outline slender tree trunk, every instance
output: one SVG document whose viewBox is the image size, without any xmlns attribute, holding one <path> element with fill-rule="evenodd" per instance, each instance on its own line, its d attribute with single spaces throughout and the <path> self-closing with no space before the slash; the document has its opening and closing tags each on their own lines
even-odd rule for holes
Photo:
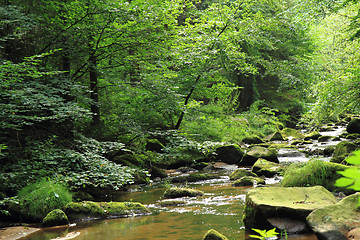
<svg viewBox="0 0 360 240">
<path fill-rule="evenodd" d="M 90 84 L 90 97 L 92 101 L 91 106 L 91 111 L 93 115 L 92 120 L 92 126 L 96 126 L 100 124 L 100 109 L 99 105 L 98 88 L 98 83 L 97 64 L 97 60 L 95 54 L 90 55 L 90 66 L 89 70 Z"/>
</svg>

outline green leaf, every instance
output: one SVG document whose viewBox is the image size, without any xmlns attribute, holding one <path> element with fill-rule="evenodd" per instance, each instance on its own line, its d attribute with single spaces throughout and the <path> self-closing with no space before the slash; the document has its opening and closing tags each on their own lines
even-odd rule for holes
<svg viewBox="0 0 360 240">
<path fill-rule="evenodd" d="M 342 177 L 342 178 L 337 179 L 334 185 L 337 187 L 347 187 L 353 184 L 354 182 L 354 180 L 353 179 L 345 178 Z"/>
<path fill-rule="evenodd" d="M 350 164 L 356 165 L 360 165 L 360 150 L 359 150 L 352 152 L 350 156 L 346 159 L 344 160 Z"/>
</svg>

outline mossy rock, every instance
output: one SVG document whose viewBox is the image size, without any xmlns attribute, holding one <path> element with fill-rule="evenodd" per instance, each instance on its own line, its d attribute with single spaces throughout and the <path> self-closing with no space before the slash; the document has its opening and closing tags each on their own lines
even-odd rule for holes
<svg viewBox="0 0 360 240">
<path fill-rule="evenodd" d="M 323 136 L 317 131 L 312 131 L 312 132 L 305 134 L 304 140 L 316 140 L 320 137 Z"/>
<path fill-rule="evenodd" d="M 274 133 L 269 135 L 266 138 L 265 136 L 265 140 L 270 141 L 285 141 L 285 140 L 281 133 L 277 131 L 277 132 Z"/>
<path fill-rule="evenodd" d="M 155 152 L 159 153 L 163 153 L 163 149 L 166 147 L 157 139 L 148 139 L 146 144 L 145 147 L 146 150 Z"/>
<path fill-rule="evenodd" d="M 101 202 L 100 201 L 99 206 L 107 212 L 108 217 L 114 218 L 115 217 L 122 217 L 138 215 L 142 215 L 149 214 L 150 212 L 145 206 L 139 203 L 135 202 Z"/>
<path fill-rule="evenodd" d="M 360 226 L 360 213 L 358 205 L 359 203 L 360 193 L 356 193 L 347 197 L 343 199 L 338 203 L 334 205 L 325 206 L 314 211 L 307 217 L 308 224 L 315 233 L 319 239 L 347 240 L 346 236 L 348 231 L 357 226 Z"/>
<path fill-rule="evenodd" d="M 324 135 L 318 138 L 318 142 L 327 142 L 332 140 L 334 138 L 332 136 L 328 136 Z"/>
<path fill-rule="evenodd" d="M 80 191 L 73 193 L 73 198 L 74 202 L 91 201 L 95 200 L 94 199 L 94 197 L 90 194 L 86 192 Z"/>
<path fill-rule="evenodd" d="M 277 151 L 274 149 L 270 149 L 262 147 L 256 146 L 251 148 L 247 151 L 240 163 L 241 166 L 251 166 L 260 158 L 262 158 L 272 162 L 279 163 L 279 161 L 277 157 Z"/>
<path fill-rule="evenodd" d="M 254 173 L 258 176 L 272 177 L 276 175 L 280 175 L 284 170 L 284 167 L 281 165 L 277 163 L 271 162 L 261 158 L 256 161 L 251 170 Z"/>
<path fill-rule="evenodd" d="M 137 155 L 131 154 L 123 154 L 125 155 L 116 156 L 113 161 L 116 163 L 128 166 L 131 166 L 136 167 L 141 165 L 141 160 L 140 160 L 135 156 Z"/>
<path fill-rule="evenodd" d="M 360 138 L 360 134 L 358 133 L 354 133 L 352 134 L 348 134 L 346 137 L 346 139 L 351 140 L 355 140 Z"/>
<path fill-rule="evenodd" d="M 255 173 L 248 171 L 250 170 L 242 169 L 237 169 L 233 171 L 230 176 L 230 180 L 236 180 L 241 178 L 245 176 L 249 176 L 258 177 Z"/>
<path fill-rule="evenodd" d="M 330 160 L 331 163 L 343 164 L 345 159 L 347 158 L 344 156 L 335 156 L 337 157 L 332 157 Z"/>
<path fill-rule="evenodd" d="M 337 172 L 345 170 L 348 166 L 340 164 L 322 161 L 320 160 L 314 160 L 304 163 L 295 163 L 290 165 L 285 171 L 283 180 L 281 184 L 284 187 L 301 187 L 321 185 L 330 191 L 340 190 L 342 191 L 346 191 L 346 189 L 337 189 L 334 185 L 335 181 L 342 176 Z"/>
<path fill-rule="evenodd" d="M 194 164 L 190 167 L 196 168 L 194 169 L 198 170 L 201 170 L 209 166 L 209 163 L 205 162 L 198 162 Z"/>
<path fill-rule="evenodd" d="M 360 120 L 359 118 L 355 118 L 351 120 L 347 126 L 346 129 L 348 133 L 360 133 Z"/>
<path fill-rule="evenodd" d="M 215 230 L 214 229 L 210 229 L 205 235 L 202 240 L 228 240 L 228 238 L 223 235 Z"/>
<path fill-rule="evenodd" d="M 243 143 L 248 144 L 257 144 L 264 143 L 264 142 L 260 137 L 256 136 L 246 136 L 248 137 L 244 137 L 242 140 Z"/>
<path fill-rule="evenodd" d="M 245 176 L 235 181 L 232 185 L 237 187 L 240 186 L 254 186 L 258 184 L 263 185 L 265 185 L 265 180 L 261 178 L 257 177 L 249 176 Z"/>
<path fill-rule="evenodd" d="M 47 227 L 65 225 L 69 223 L 69 222 L 68 218 L 64 211 L 63 211 L 59 209 L 54 209 L 56 210 L 52 210 L 49 214 L 48 212 L 47 216 L 43 219 L 42 224 L 43 226 Z"/>
<path fill-rule="evenodd" d="M 324 150 L 323 152 L 324 156 L 330 156 L 334 153 L 335 149 L 335 146 L 327 146 Z"/>
<path fill-rule="evenodd" d="M 168 175 L 164 170 L 154 166 L 149 170 L 151 171 L 149 171 L 151 175 L 151 179 L 159 178 L 164 179 L 162 178 L 167 178 L 168 176 Z"/>
<path fill-rule="evenodd" d="M 333 157 L 344 156 L 348 156 L 351 152 L 355 151 L 357 147 L 354 143 L 345 141 L 338 143 L 335 148 Z"/>
<path fill-rule="evenodd" d="M 232 164 L 237 164 L 240 162 L 244 155 L 244 153 L 241 148 L 237 145 L 229 145 L 225 146 L 221 146 L 216 148 L 215 151 L 216 155 L 216 159 L 225 163 Z"/>
<path fill-rule="evenodd" d="M 169 188 L 171 189 L 167 189 L 164 193 L 164 198 L 172 198 L 189 197 L 195 197 L 204 195 L 204 192 L 200 191 L 200 190 L 185 188 Z"/>
<path fill-rule="evenodd" d="M 101 219 L 105 218 L 107 214 L 105 210 L 104 209 L 100 207 L 99 203 L 90 201 L 84 201 L 82 202 L 73 202 L 69 203 L 64 207 L 64 211 L 68 217 L 70 221 L 77 221 L 85 219 Z"/>
<path fill-rule="evenodd" d="M 217 176 L 209 174 L 195 173 L 193 173 L 186 176 L 180 176 L 172 178 L 171 182 L 175 183 L 184 182 L 193 182 L 218 178 Z"/>
<path fill-rule="evenodd" d="M 296 140 L 292 141 L 290 145 L 295 146 L 301 145 L 312 144 L 312 141 L 308 140 Z"/>
<path fill-rule="evenodd" d="M 280 131 L 281 135 L 287 138 L 292 137 L 296 139 L 303 139 L 305 137 L 304 134 L 297 130 L 292 128 L 284 128 L 284 129 Z"/>
<path fill-rule="evenodd" d="M 313 211 L 316 209 L 327 206 L 334 205 L 337 201 L 331 192 L 320 186 L 316 186 L 314 187 L 295 187 L 291 188 L 277 187 L 273 187 L 255 188 L 247 192 L 245 201 L 245 205 L 243 217 L 243 221 L 246 229 L 256 228 L 264 229 L 273 228 L 272 224 L 266 219 L 271 218 L 287 218 L 302 221 L 306 221 L 306 217 Z"/>
</svg>

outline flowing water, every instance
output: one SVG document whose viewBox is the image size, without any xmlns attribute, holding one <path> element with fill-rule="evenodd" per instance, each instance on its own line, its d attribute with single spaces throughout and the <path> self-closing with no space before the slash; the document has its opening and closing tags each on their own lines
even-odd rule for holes
<svg viewBox="0 0 360 240">
<path fill-rule="evenodd" d="M 239 240 L 250 239 L 241 221 L 247 187 L 233 187 L 230 182 L 229 177 L 230 172 L 234 166 L 226 166 L 224 172 L 220 173 L 218 179 L 186 184 L 186 187 L 194 188 L 204 191 L 205 195 L 201 197 L 175 199 L 184 201 L 184 205 L 169 207 L 161 207 L 158 203 L 163 200 L 162 197 L 166 188 L 159 186 L 153 186 L 138 192 L 122 192 L 109 196 L 103 200 L 140 202 L 148 206 L 152 213 L 151 215 L 126 218 L 103 220 L 97 220 L 78 223 L 69 227 L 64 227 L 46 228 L 23 239 L 24 240 L 48 240 L 58 238 L 62 239 L 87 240 L 163 240 L 167 239 L 172 240 L 200 240 L 209 229 L 214 229 L 225 235 L 231 240 Z M 287 149 L 279 149 L 279 158 L 280 162 L 303 162 L 309 160 L 301 150 Z M 306 234 L 304 235 L 289 235 L 288 240 L 316 240 L 315 234 Z M 319 149 L 323 149 L 327 146 L 337 144 L 337 142 L 332 142 L 320 143 L 314 140 L 314 143 L 303 148 Z M 338 128 L 334 131 L 320 133 L 323 135 L 338 136 L 343 132 L 344 128 Z M 267 184 L 276 184 L 280 179 L 266 179 Z"/>
</svg>

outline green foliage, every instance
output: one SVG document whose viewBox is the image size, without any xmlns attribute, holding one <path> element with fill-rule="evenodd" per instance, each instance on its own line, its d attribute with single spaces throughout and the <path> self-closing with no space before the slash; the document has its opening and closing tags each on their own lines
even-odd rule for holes
<svg viewBox="0 0 360 240">
<path fill-rule="evenodd" d="M 72 201 L 72 197 L 71 194 L 67 188 L 60 184 L 50 180 L 42 180 L 42 181 L 29 185 L 19 191 L 18 195 L 17 195 L 20 200 L 23 201 L 23 207 L 22 211 L 24 215 L 33 219 L 37 220 L 42 219 L 51 211 L 55 209 L 60 209 L 64 207 L 68 203 Z"/>
<path fill-rule="evenodd" d="M 360 191 L 360 150 L 353 152 L 349 157 L 345 159 L 346 162 L 352 165 L 356 165 L 342 171 L 337 172 L 343 176 L 343 177 L 340 178 L 335 182 L 335 186 L 340 187 L 344 187 L 355 190 L 356 191 Z M 359 207 L 360 205 L 360 197 L 359 199 Z"/>
<path fill-rule="evenodd" d="M 255 238 L 263 240 L 272 239 L 272 238 L 277 236 L 279 233 L 276 232 L 276 228 L 270 230 L 266 230 L 254 229 L 255 228 L 251 229 L 257 233 L 259 234 L 257 235 L 249 235 L 249 237 Z"/>
</svg>

